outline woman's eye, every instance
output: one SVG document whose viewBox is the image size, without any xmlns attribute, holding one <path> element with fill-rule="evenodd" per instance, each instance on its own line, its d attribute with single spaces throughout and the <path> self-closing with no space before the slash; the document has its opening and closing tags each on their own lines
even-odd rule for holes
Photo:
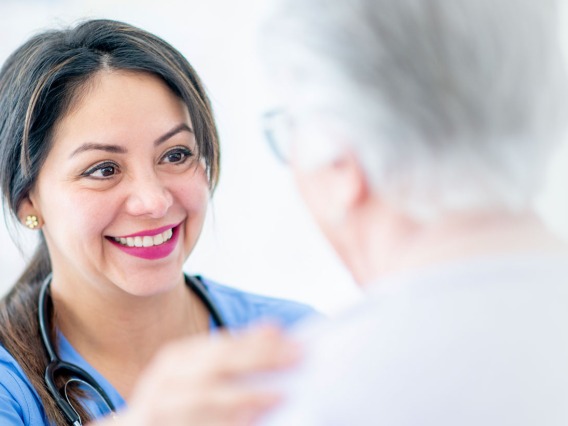
<svg viewBox="0 0 568 426">
<path fill-rule="evenodd" d="M 176 148 L 169 151 L 163 156 L 162 161 L 163 163 L 178 164 L 184 163 L 189 157 L 193 155 L 192 151 L 186 148 Z"/>
<path fill-rule="evenodd" d="M 95 166 L 83 173 L 83 176 L 89 177 L 97 179 L 107 179 L 113 176 L 118 173 L 118 167 L 113 163 L 103 163 Z"/>
</svg>

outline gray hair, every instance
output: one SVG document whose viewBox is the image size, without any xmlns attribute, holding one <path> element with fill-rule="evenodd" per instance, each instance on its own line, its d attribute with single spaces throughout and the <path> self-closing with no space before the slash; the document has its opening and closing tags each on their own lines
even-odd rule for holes
<svg viewBox="0 0 568 426">
<path fill-rule="evenodd" d="M 262 50 L 271 73 L 288 77 L 305 110 L 320 110 L 347 132 L 373 187 L 402 211 L 417 219 L 425 220 L 452 211 L 500 209 L 519 211 L 528 207 L 539 187 L 551 147 L 564 136 L 566 122 L 565 113 L 566 86 L 564 65 L 558 31 L 558 5 L 552 0 L 281 0 L 263 26 Z"/>
</svg>

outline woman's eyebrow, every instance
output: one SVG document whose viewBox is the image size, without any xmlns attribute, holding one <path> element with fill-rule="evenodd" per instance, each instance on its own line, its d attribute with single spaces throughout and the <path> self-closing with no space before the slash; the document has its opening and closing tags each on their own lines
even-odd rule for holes
<svg viewBox="0 0 568 426">
<path fill-rule="evenodd" d="M 157 139 L 154 143 L 155 147 L 166 141 L 178 133 L 185 131 L 189 132 L 193 134 L 193 131 L 187 124 L 183 123 L 178 125 Z"/>
<path fill-rule="evenodd" d="M 118 153 L 123 154 L 128 151 L 123 147 L 116 145 L 101 144 L 99 143 L 87 142 L 76 149 L 70 154 L 69 158 L 71 158 L 82 152 L 93 150 L 98 150 L 113 153 Z"/>
<path fill-rule="evenodd" d="M 76 149 L 70 154 L 69 159 L 83 152 L 93 150 L 98 150 L 113 153 L 125 154 L 127 152 L 126 148 L 117 145 L 113 145 L 90 142 L 87 142 L 80 146 Z M 158 138 L 154 143 L 155 147 L 159 145 L 166 141 L 178 133 L 185 131 L 189 132 L 193 134 L 193 131 L 187 124 L 183 123 L 178 125 Z"/>
</svg>

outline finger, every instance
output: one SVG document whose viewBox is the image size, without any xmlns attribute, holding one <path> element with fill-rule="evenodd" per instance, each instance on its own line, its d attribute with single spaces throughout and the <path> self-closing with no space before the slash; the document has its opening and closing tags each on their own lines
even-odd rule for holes
<svg viewBox="0 0 568 426">
<path fill-rule="evenodd" d="M 212 351 L 210 355 L 211 365 L 217 364 L 217 372 L 219 376 L 228 377 L 263 372 L 288 367 L 298 362 L 301 357 L 301 348 L 299 344 L 284 336 L 282 332 L 272 327 L 262 327 L 262 328 L 249 331 L 226 341 L 223 351 Z"/>
<path fill-rule="evenodd" d="M 226 333 L 220 334 L 208 339 L 203 338 L 185 339 L 174 344 L 170 344 L 168 350 L 163 352 L 159 362 L 163 365 L 169 365 L 176 369 L 181 369 L 175 374 L 183 374 L 183 364 L 187 365 L 188 361 L 195 365 L 201 365 L 203 374 L 208 375 L 226 376 L 248 374 L 282 368 L 292 365 L 301 358 L 301 348 L 299 344 L 286 337 L 279 328 L 272 326 L 262 326 L 245 331 L 233 336 Z"/>
<path fill-rule="evenodd" d="M 280 330 L 271 326 L 265 326 L 244 332 L 236 336 L 222 335 L 218 336 L 214 339 L 187 339 L 168 346 L 152 363 L 147 372 L 156 381 L 171 389 L 186 388 L 190 385 L 195 389 L 243 376 L 282 369 L 293 365 L 299 360 L 301 353 L 299 345 L 284 336 Z"/>
<path fill-rule="evenodd" d="M 229 424 L 241 423 L 246 420 L 257 418 L 281 402 L 283 397 L 280 394 L 241 386 L 226 386 L 217 389 L 209 394 L 211 411 L 208 412 L 215 412 L 219 420 L 225 421 Z"/>
</svg>

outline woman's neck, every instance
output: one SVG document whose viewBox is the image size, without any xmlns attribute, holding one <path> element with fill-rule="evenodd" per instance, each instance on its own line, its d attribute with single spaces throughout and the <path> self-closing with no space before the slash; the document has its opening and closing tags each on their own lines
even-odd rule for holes
<svg viewBox="0 0 568 426">
<path fill-rule="evenodd" d="M 109 293 L 97 292 L 95 287 L 86 285 L 81 287 L 75 282 L 72 287 L 81 291 L 65 291 L 70 284 L 54 280 L 51 291 L 55 310 L 55 319 L 57 326 L 77 351 L 116 388 L 126 400 L 139 374 L 162 346 L 173 340 L 208 331 L 208 312 L 199 300 L 186 285 L 182 277 L 180 283 L 167 292 L 147 297 L 143 297 L 121 294 L 109 298 Z"/>
</svg>

